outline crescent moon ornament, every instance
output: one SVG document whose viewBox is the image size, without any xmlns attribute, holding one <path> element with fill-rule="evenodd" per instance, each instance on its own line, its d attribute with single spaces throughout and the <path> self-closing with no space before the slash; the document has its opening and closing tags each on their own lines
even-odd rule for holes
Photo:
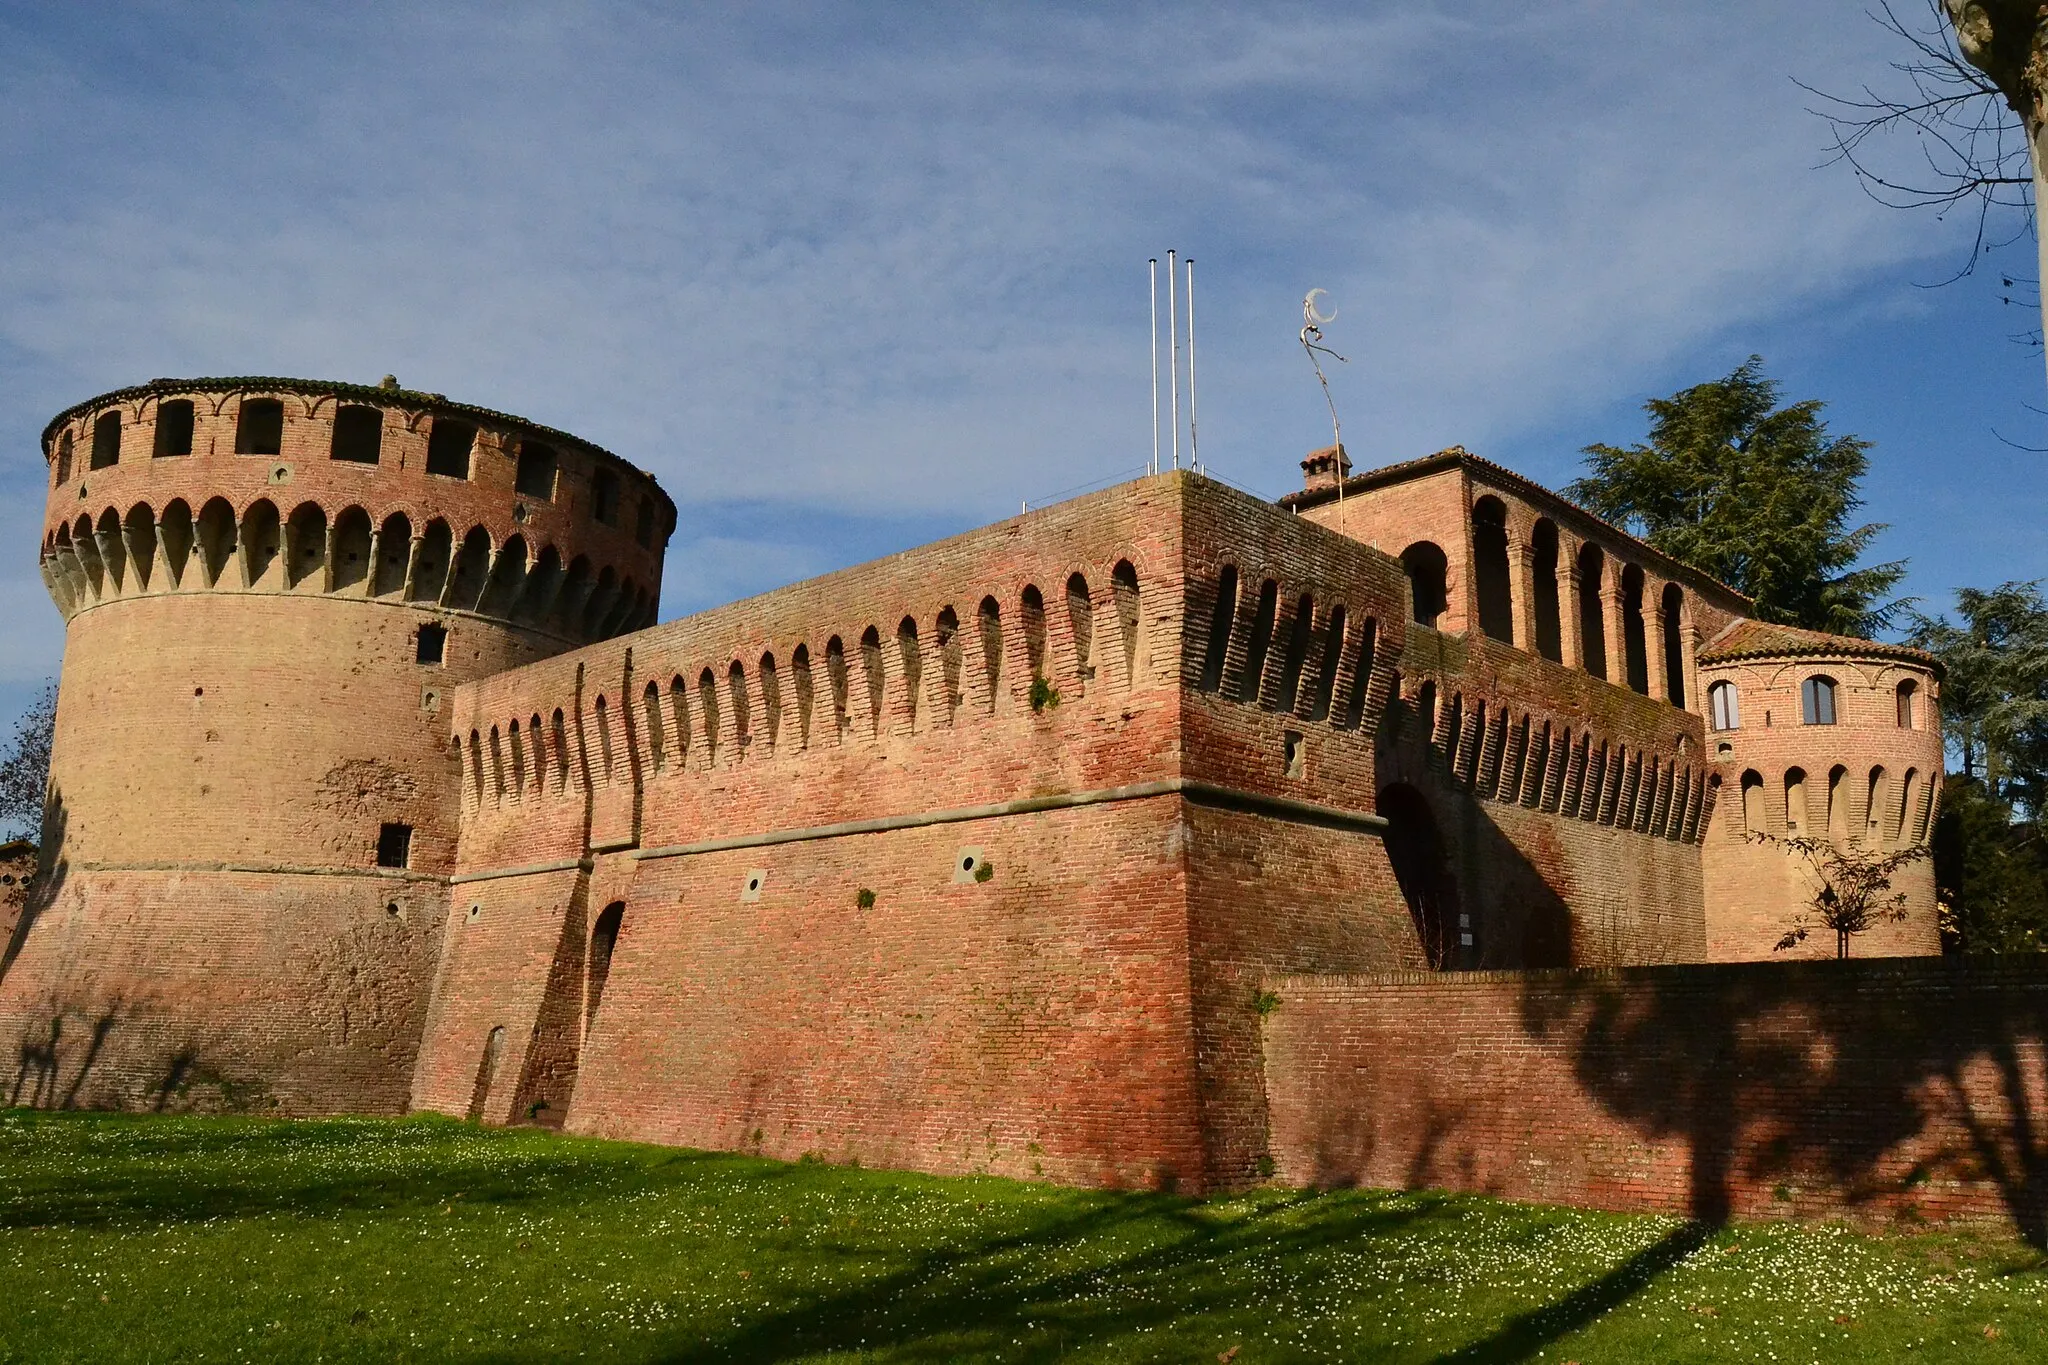
<svg viewBox="0 0 2048 1365">
<path fill-rule="evenodd" d="M 1338 315 L 1334 309 L 1326 315 L 1320 312 L 1316 305 L 1317 296 L 1327 296 L 1328 290 L 1319 287 L 1310 289 L 1303 301 L 1304 320 L 1312 326 L 1319 326 L 1334 321 Z"/>
</svg>

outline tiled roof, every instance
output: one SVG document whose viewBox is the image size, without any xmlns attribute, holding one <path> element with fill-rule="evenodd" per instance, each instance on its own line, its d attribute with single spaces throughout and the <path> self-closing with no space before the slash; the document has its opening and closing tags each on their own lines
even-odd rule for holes
<svg viewBox="0 0 2048 1365">
<path fill-rule="evenodd" d="M 1918 664 L 1940 674 L 1943 666 L 1933 655 L 1912 647 L 1815 631 L 1781 624 L 1743 618 L 1731 624 L 1701 650 L 1697 662 L 1707 664 L 1745 659 L 1796 657 L 1821 657 L 1890 658 Z"/>
</svg>

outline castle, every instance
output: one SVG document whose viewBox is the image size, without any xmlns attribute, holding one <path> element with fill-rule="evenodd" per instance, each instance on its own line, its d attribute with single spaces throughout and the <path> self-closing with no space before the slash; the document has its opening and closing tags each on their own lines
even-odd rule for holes
<svg viewBox="0 0 2048 1365">
<path fill-rule="evenodd" d="M 1335 1048 L 1347 1034 L 1306 1002 L 1369 980 L 1427 992 L 1519 971 L 1764 961 L 1813 888 L 1799 861 L 1748 834 L 1810 833 L 1866 849 L 1910 848 L 1926 838 L 1942 776 L 1938 665 L 1915 650 L 1759 623 L 1743 596 L 1503 468 L 1456 449 L 1354 475 L 1341 449 L 1311 455 L 1303 489 L 1273 505 L 1191 472 L 1163 473 L 666 624 L 654 612 L 674 504 L 641 470 L 566 432 L 400 387 L 236 378 L 155 381 L 81 402 L 49 423 L 42 573 L 68 624 L 40 879 L 0 958 L 0 1049 L 19 1062 L 11 1102 L 144 1109 L 250 1107 L 291 1114 L 429 1111 L 650 1141 L 921 1168 L 1202 1190 L 1325 1171 L 1296 1121 L 1342 1108 L 1298 1092 L 1283 1047 Z M 1855 940 L 1859 958 L 1939 953 L 1931 872 L 1904 869 L 1908 914 Z"/>
</svg>

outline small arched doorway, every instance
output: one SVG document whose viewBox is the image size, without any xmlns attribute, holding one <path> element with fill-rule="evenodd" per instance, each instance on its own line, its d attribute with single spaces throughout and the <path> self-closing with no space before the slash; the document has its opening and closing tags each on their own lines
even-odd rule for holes
<svg viewBox="0 0 2048 1365">
<path fill-rule="evenodd" d="M 594 1022 L 607 982 L 625 908 L 624 902 L 612 902 L 599 914 L 592 931 L 587 967 L 586 1012 L 585 1026 L 587 1031 Z"/>
<path fill-rule="evenodd" d="M 1400 782 L 1380 790 L 1377 811 L 1388 822 L 1383 838 L 1396 880 L 1411 915 L 1425 958 L 1432 970 L 1447 970 L 1456 960 L 1458 913 L 1456 893 L 1435 816 L 1422 792 L 1409 785 Z"/>
</svg>

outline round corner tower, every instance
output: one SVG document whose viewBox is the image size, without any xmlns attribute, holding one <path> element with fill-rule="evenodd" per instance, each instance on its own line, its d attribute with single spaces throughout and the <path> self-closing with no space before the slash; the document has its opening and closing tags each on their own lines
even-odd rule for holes
<svg viewBox="0 0 2048 1365">
<path fill-rule="evenodd" d="M 1945 764 L 1939 706 L 1941 667 L 1932 656 L 1909 648 L 1743 619 L 1700 652 L 1698 662 L 1717 797 L 1702 851 L 1708 957 L 1719 961 L 1836 955 L 1836 936 L 1809 914 L 1807 940 L 1784 955 L 1774 949 L 1811 901 L 1819 883 L 1805 860 L 1776 839 L 1819 838 L 1846 852 L 1877 857 L 1924 847 L 1931 837 Z M 1891 873 L 1892 892 L 1904 894 L 1904 920 L 1886 920 L 1851 938 L 1847 952 L 1858 957 L 1929 955 L 1941 952 L 1932 862 L 1923 856 Z"/>
<path fill-rule="evenodd" d="M 24 1060 L 13 1103 L 135 1107 L 250 1104 L 292 1113 L 403 1110 L 440 944 L 459 816 L 459 766 L 449 749 L 442 700 L 449 687 L 652 623 L 674 504 L 648 476 L 591 443 L 507 415 L 404 389 L 265 378 L 163 380 L 102 395 L 57 415 L 42 435 L 51 480 L 41 547 L 42 574 L 67 624 L 37 898 L 0 956 L 0 1047 Z"/>
</svg>

